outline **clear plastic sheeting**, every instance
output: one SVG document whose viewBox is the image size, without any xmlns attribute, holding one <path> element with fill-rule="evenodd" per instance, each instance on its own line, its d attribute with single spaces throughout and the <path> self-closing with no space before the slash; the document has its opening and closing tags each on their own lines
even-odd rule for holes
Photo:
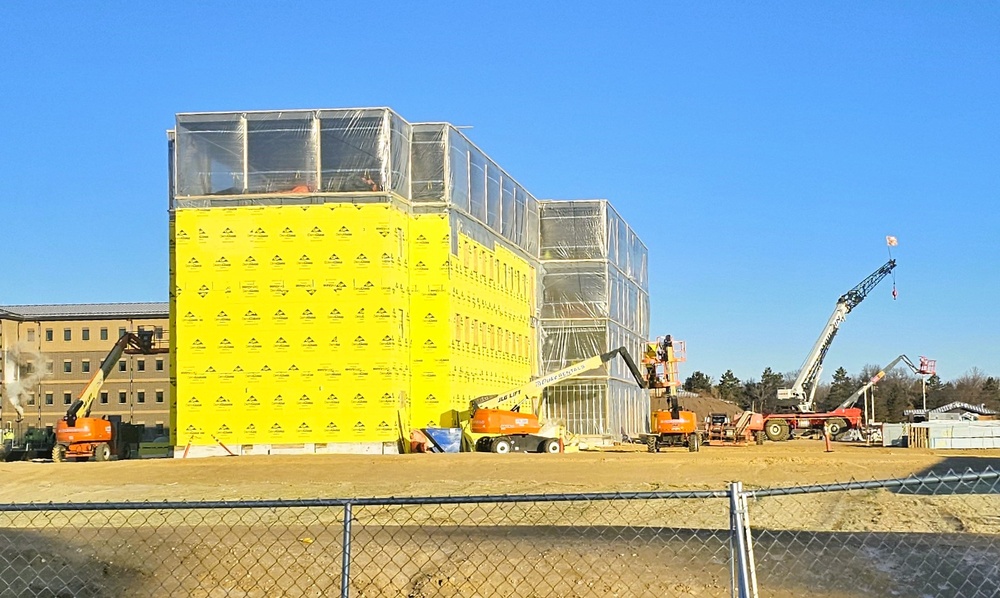
<svg viewBox="0 0 1000 598">
<path fill-rule="evenodd" d="M 391 192 L 409 199 L 410 187 L 410 125 L 388 108 L 305 110 L 259 112 L 178 114 L 176 123 L 175 198 L 227 195 Z"/>
<path fill-rule="evenodd" d="M 543 373 L 550 373 L 592 356 L 624 346 L 637 362 L 649 334 L 649 310 L 647 250 L 634 232 L 605 200 L 546 200 L 540 202 L 540 256 L 542 265 L 541 342 L 541 365 Z M 639 386 L 623 361 L 616 358 L 601 368 L 547 390 L 544 409 L 547 417 L 564 421 L 570 431 L 577 434 L 610 436 L 633 435 L 647 431 L 650 407 L 647 392 Z M 601 414 L 595 420 L 585 420 L 592 412 Z"/>
<path fill-rule="evenodd" d="M 414 203 L 441 203 L 458 208 L 531 256 L 538 256 L 539 218 L 538 200 L 453 126 L 446 123 L 421 123 L 413 125 L 413 139 L 412 152 L 413 176 L 412 199 Z"/>
</svg>

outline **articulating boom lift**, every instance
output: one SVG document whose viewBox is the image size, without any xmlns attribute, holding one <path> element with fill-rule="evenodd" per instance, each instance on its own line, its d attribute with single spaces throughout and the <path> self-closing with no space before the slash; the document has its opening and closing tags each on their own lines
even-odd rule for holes
<svg viewBox="0 0 1000 598">
<path fill-rule="evenodd" d="M 622 357 L 640 387 L 645 387 L 643 376 L 625 346 L 615 350 L 594 356 L 558 371 L 533 380 L 515 389 L 498 395 L 480 397 L 470 402 L 471 414 L 470 431 L 475 434 L 486 434 L 474 442 L 477 451 L 498 453 L 527 452 L 558 453 L 563 449 L 559 438 L 540 434 L 542 427 L 537 414 L 540 410 L 542 393 L 545 388 L 563 380 L 571 378 L 601 366 L 618 355 Z M 532 407 L 532 413 L 520 412 L 525 405 Z"/>
</svg>

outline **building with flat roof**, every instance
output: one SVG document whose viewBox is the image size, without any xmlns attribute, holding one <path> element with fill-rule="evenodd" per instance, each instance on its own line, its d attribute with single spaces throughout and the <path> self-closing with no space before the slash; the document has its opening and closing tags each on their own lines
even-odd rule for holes
<svg viewBox="0 0 1000 598">
<path fill-rule="evenodd" d="M 153 329 L 155 342 L 160 347 L 168 347 L 169 311 L 167 302 L 146 303 L 122 303 L 0 306 L 0 392 L 0 420 L 5 428 L 49 427 L 54 425 L 94 376 L 122 333 Z M 93 407 L 94 415 L 121 415 L 123 420 L 145 425 L 147 440 L 169 435 L 170 375 L 170 355 L 165 353 L 151 355 L 123 354 L 105 382 Z"/>
</svg>

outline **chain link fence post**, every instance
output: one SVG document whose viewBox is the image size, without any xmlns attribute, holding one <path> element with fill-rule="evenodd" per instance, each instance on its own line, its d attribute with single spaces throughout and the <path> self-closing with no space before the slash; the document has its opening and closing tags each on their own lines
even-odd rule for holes
<svg viewBox="0 0 1000 598">
<path fill-rule="evenodd" d="M 352 512 L 352 504 L 348 501 L 344 506 L 342 553 L 341 580 L 341 598 L 349 598 L 350 580 L 351 544 Z"/>
<path fill-rule="evenodd" d="M 743 491 L 741 482 L 732 482 L 729 487 L 730 515 L 731 577 L 731 593 L 741 598 L 757 598 L 757 587 L 752 552 L 746 495 Z"/>
</svg>

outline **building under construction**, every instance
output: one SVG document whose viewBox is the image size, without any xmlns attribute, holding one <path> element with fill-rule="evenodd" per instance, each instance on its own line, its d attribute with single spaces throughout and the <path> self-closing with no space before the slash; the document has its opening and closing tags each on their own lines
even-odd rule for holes
<svg viewBox="0 0 1000 598">
<path fill-rule="evenodd" d="M 412 427 L 455 427 L 472 398 L 505 390 L 576 359 L 623 345 L 637 356 L 649 332 L 645 247 L 606 201 L 539 201 L 451 124 L 409 123 L 387 108 L 179 114 L 170 133 L 171 321 L 175 446 L 205 455 L 225 449 L 242 453 L 359 451 L 395 453 L 402 431 Z M 563 419 L 571 431 L 597 436 L 638 432 L 648 419 L 648 397 L 626 385 L 616 365 L 550 391 L 547 415 Z"/>
</svg>

